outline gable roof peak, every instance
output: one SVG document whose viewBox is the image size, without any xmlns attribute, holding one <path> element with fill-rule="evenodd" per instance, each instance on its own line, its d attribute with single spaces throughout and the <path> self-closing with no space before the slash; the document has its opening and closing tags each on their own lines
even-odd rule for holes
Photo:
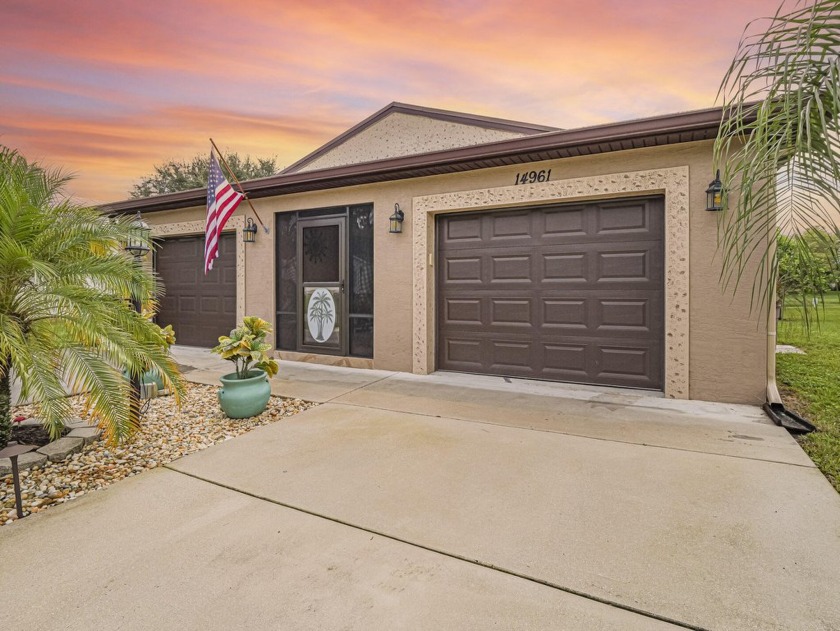
<svg viewBox="0 0 840 631">
<path fill-rule="evenodd" d="M 394 101 L 384 107 L 309 154 L 282 170 L 283 174 L 294 173 L 306 168 L 308 165 L 384 119 L 394 114 L 414 116 L 492 131 L 504 132 L 523 136 L 559 130 L 559 128 L 512 120 L 422 106 Z"/>
</svg>

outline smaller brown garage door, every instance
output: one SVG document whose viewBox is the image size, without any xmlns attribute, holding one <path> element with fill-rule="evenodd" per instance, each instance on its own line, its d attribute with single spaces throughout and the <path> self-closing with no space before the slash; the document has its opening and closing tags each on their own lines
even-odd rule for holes
<svg viewBox="0 0 840 631">
<path fill-rule="evenodd" d="M 661 197 L 441 216 L 437 222 L 438 368 L 447 370 L 641 388 L 662 389 L 663 381 L 664 258 L 663 253 L 664 201 Z"/>
<path fill-rule="evenodd" d="M 165 239 L 156 253 L 156 270 L 163 282 L 165 294 L 161 301 L 157 322 L 160 326 L 173 325 L 178 344 L 209 348 L 218 344 L 218 337 L 228 333 L 236 324 L 236 246 L 235 233 L 222 234 L 219 245 L 219 258 L 214 261 L 214 269 L 204 276 L 204 236 Z"/>
</svg>

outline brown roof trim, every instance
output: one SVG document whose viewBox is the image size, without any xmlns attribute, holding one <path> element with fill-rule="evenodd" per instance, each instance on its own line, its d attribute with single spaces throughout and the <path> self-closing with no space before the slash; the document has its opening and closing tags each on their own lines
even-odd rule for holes
<svg viewBox="0 0 840 631">
<path fill-rule="evenodd" d="M 555 131 L 461 148 L 297 173 L 286 173 L 244 182 L 242 186 L 251 198 L 256 198 L 408 178 L 419 177 L 608 152 L 712 139 L 716 138 L 722 115 L 721 107 L 577 129 Z M 104 212 L 153 212 L 205 204 L 206 191 L 202 188 L 148 198 L 132 199 L 100 206 Z"/>
<path fill-rule="evenodd" d="M 524 134 L 532 134 L 558 130 L 559 128 L 505 119 L 413 105 L 404 103 L 393 102 L 302 158 L 281 171 L 282 174 L 297 172 L 300 168 L 328 152 L 360 132 L 393 113 L 401 113 L 485 128 Z"/>
</svg>

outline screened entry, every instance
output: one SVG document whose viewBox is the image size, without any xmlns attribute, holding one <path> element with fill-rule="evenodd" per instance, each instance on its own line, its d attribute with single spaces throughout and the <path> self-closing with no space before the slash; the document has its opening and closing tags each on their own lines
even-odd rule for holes
<svg viewBox="0 0 840 631">
<path fill-rule="evenodd" d="M 364 204 L 276 214 L 276 233 L 277 256 L 276 317 L 277 346 L 279 350 L 373 358 L 373 204 Z"/>
</svg>

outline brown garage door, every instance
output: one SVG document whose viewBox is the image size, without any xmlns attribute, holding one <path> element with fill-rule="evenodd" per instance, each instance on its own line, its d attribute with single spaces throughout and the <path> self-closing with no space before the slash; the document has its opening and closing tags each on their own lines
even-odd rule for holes
<svg viewBox="0 0 840 631">
<path fill-rule="evenodd" d="M 659 389 L 663 386 L 663 242 L 664 202 L 661 197 L 441 216 L 437 222 L 438 365 L 439 369 L 584 383 Z"/>
<path fill-rule="evenodd" d="M 227 334 L 236 325 L 236 248 L 235 233 L 222 234 L 219 246 L 219 258 L 214 261 L 214 269 L 205 276 L 203 270 L 204 236 L 165 239 L 156 254 L 156 269 L 164 284 L 165 295 L 162 299 L 157 320 L 161 326 L 173 325 L 178 344 L 208 348 L 217 345 L 219 335 Z"/>
</svg>

